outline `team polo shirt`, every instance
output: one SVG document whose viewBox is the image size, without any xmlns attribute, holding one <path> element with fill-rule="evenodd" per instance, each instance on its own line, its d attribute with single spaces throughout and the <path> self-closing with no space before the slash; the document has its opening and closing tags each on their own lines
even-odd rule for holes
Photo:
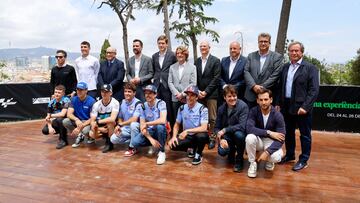
<svg viewBox="0 0 360 203">
<path fill-rule="evenodd" d="M 68 97 L 64 96 L 59 100 L 61 101 L 57 102 L 55 98 L 51 100 L 48 104 L 48 113 L 57 113 L 61 112 L 64 107 L 65 109 L 70 102 L 70 99 Z"/>
<path fill-rule="evenodd" d="M 74 109 L 74 115 L 81 120 L 87 120 L 90 118 L 90 114 L 92 109 L 92 107 L 96 101 L 95 100 L 94 98 L 90 96 L 86 96 L 85 100 L 83 101 L 82 102 L 78 96 L 74 96 L 76 97 L 73 97 L 69 106 L 69 107 Z"/>
<path fill-rule="evenodd" d="M 185 130 L 195 128 L 201 126 L 201 124 L 207 124 L 208 122 L 208 109 L 204 106 L 198 102 L 197 102 L 193 108 L 189 108 L 188 104 L 183 105 L 181 108 L 179 108 L 176 120 L 176 122 L 184 124 L 183 125 L 183 130 Z M 188 134 L 192 134 L 194 133 L 190 133 Z"/>
<path fill-rule="evenodd" d="M 111 113 L 114 112 L 118 113 L 119 111 L 119 103 L 116 99 L 112 98 L 109 104 L 105 105 L 103 104 L 102 99 L 96 102 L 93 106 L 91 114 L 92 116 L 96 116 L 97 119 L 104 119 L 110 117 Z"/>
<path fill-rule="evenodd" d="M 155 105 L 153 106 L 149 106 L 148 102 L 145 102 L 144 106 L 145 108 L 140 117 L 140 118 L 145 120 L 147 122 L 156 120 L 160 118 L 160 114 L 164 112 L 166 113 L 167 111 L 166 107 L 166 103 L 162 100 L 158 99 L 155 100 Z M 150 126 L 147 128 L 151 128 L 154 126 Z"/>
<path fill-rule="evenodd" d="M 118 115 L 118 118 L 123 119 L 121 120 L 126 121 L 128 120 L 132 117 L 134 116 L 139 118 L 142 111 L 142 102 L 138 99 L 134 97 L 132 100 L 132 101 L 129 102 L 125 99 L 122 100 L 120 108 L 120 111 Z"/>
</svg>

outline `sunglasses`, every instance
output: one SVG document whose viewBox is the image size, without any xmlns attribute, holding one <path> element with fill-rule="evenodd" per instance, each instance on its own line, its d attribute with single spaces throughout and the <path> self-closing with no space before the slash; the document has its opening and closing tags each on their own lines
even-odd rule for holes
<svg viewBox="0 0 360 203">
<path fill-rule="evenodd" d="M 56 59 L 60 59 L 64 58 L 64 56 L 55 56 Z"/>
</svg>

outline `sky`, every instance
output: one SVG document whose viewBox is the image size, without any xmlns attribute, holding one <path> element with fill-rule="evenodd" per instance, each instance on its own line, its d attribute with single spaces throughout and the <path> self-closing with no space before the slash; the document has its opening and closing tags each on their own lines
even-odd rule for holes
<svg viewBox="0 0 360 203">
<path fill-rule="evenodd" d="M 80 42 L 86 40 L 91 43 L 92 51 L 99 53 L 104 39 L 109 38 L 111 45 L 118 49 L 118 56 L 123 57 L 122 34 L 121 24 L 116 14 L 105 4 L 102 9 L 97 9 L 101 0 L 78 0 L 0 0 L 0 49 L 9 48 L 32 48 L 41 46 L 75 52 L 80 52 Z M 360 47 L 360 0 L 355 0 L 293 0 L 292 4 L 287 37 L 302 42 L 305 47 L 305 53 L 329 63 L 345 63 L 356 56 L 356 52 Z M 262 32 L 269 32 L 272 36 L 272 45 L 270 49 L 274 50 L 281 8 L 283 0 L 215 0 L 212 6 L 204 8 L 206 15 L 216 17 L 220 22 L 207 26 L 220 34 L 220 43 L 211 42 L 211 54 L 221 58 L 229 55 L 229 43 L 235 40 L 243 41 L 243 53 L 245 57 L 249 53 L 257 50 L 257 35 Z M 142 10 L 134 12 L 135 21 L 129 21 L 128 26 L 129 46 L 134 38 L 140 38 L 144 44 L 143 54 L 150 56 L 157 51 L 156 38 L 163 33 L 163 24 L 162 15 L 157 16 L 153 11 Z M 175 34 L 171 32 L 173 49 L 182 43 L 173 38 Z M 198 37 L 199 41 L 205 40 L 210 41 L 211 39 L 203 35 Z M 170 21 L 177 20 L 173 17 Z"/>
</svg>

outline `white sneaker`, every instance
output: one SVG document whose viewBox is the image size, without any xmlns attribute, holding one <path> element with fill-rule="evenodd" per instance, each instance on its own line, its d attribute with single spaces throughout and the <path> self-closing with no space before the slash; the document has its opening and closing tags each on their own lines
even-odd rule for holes
<svg viewBox="0 0 360 203">
<path fill-rule="evenodd" d="M 256 162 L 252 162 L 252 164 L 251 162 L 248 170 L 248 177 L 253 178 L 255 178 L 257 175 L 257 164 Z"/>
<path fill-rule="evenodd" d="M 150 146 L 148 152 L 149 155 L 153 155 L 155 152 L 154 147 Z"/>
<path fill-rule="evenodd" d="M 272 162 L 266 162 L 265 165 L 265 170 L 269 171 L 273 171 L 275 167 L 275 164 Z"/>
<path fill-rule="evenodd" d="M 164 164 L 166 159 L 166 155 L 165 152 L 163 152 L 159 151 L 157 160 L 157 164 L 160 165 Z"/>
</svg>

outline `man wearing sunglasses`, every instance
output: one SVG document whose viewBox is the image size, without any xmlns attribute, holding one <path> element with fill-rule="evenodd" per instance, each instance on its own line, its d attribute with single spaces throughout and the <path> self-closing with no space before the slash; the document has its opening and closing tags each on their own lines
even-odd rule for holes
<svg viewBox="0 0 360 203">
<path fill-rule="evenodd" d="M 75 95 L 77 82 L 75 70 L 73 66 L 66 64 L 67 53 L 63 50 L 57 50 L 55 58 L 57 59 L 57 64 L 52 68 L 51 73 L 50 82 L 50 86 L 52 98 L 54 98 L 54 91 L 55 87 L 59 85 L 63 85 L 65 88 L 65 95 L 69 97 L 71 97 Z"/>
</svg>

